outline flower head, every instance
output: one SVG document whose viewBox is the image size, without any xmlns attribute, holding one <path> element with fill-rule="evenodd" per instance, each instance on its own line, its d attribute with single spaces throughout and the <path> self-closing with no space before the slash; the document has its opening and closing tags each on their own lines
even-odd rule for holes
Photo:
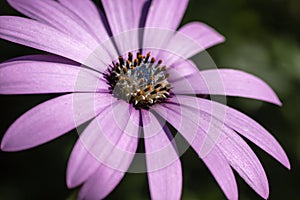
<svg viewBox="0 0 300 200">
<path fill-rule="evenodd" d="M 102 0 L 104 11 L 98 8 L 89 0 L 8 0 L 11 6 L 32 19 L 10 16 L 0 16 L 0 38 L 41 50 L 52 54 L 26 56 L 13 59 L 0 64 L 0 94 L 27 94 L 62 93 L 63 95 L 43 103 L 31 109 L 14 122 L 7 131 L 1 143 L 1 150 L 6 151 L 19 151 L 40 145 L 66 133 L 87 121 L 92 120 L 81 134 L 71 154 L 67 171 L 67 183 L 70 188 L 83 184 L 79 194 L 79 199 L 101 199 L 108 195 L 119 183 L 127 171 L 133 171 L 129 167 L 134 157 L 140 155 L 136 153 L 139 137 L 144 136 L 147 169 L 133 169 L 136 171 L 147 171 L 151 197 L 155 199 L 180 199 L 182 186 L 182 172 L 177 145 L 168 126 L 173 126 L 189 143 L 212 173 L 228 199 L 238 199 L 238 194 L 233 169 L 263 198 L 267 198 L 269 191 L 267 178 L 261 163 L 241 135 L 260 147 L 289 169 L 290 165 L 288 159 L 282 148 L 272 135 L 256 122 L 240 112 L 234 109 L 205 97 L 212 95 L 236 96 L 256 99 L 282 105 L 277 96 L 267 84 L 258 78 L 245 72 L 229 69 L 199 71 L 194 63 L 189 58 L 210 47 L 224 41 L 224 37 L 203 23 L 193 22 L 178 28 L 189 0 L 125 0 Z"/>
<path fill-rule="evenodd" d="M 162 66 L 162 61 L 160 60 L 156 63 L 155 57 L 150 58 L 151 53 L 149 52 L 145 57 L 139 53 L 133 61 L 133 56 L 130 51 L 128 54 L 128 59 L 125 61 L 123 57 L 119 57 L 119 62 L 113 63 L 113 67 L 109 68 L 104 75 L 110 87 L 110 90 L 114 97 L 121 99 L 133 104 L 137 108 L 148 108 L 148 107 L 164 100 L 170 95 L 171 84 L 169 83 L 167 79 L 169 75 L 167 72 L 167 66 Z"/>
</svg>

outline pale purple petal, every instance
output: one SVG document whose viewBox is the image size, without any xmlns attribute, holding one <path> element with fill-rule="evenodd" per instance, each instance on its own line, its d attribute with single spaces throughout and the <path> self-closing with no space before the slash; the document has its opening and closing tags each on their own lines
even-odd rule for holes
<svg viewBox="0 0 300 200">
<path fill-rule="evenodd" d="M 122 55 L 130 51 L 136 50 L 140 49 L 139 42 L 139 31 L 138 29 L 143 7 L 146 1 L 142 0 L 129 0 L 125 2 L 122 0 L 113 0 L 115 1 L 107 0 L 101 0 L 112 31 L 116 43 L 121 55 Z"/>
<path fill-rule="evenodd" d="M 106 82 L 100 79 L 100 74 L 91 70 L 71 65 L 57 63 L 34 61 L 11 61 L 0 64 L 0 94 L 24 94 L 55 93 L 78 92 L 109 92 L 108 87 Z"/>
<path fill-rule="evenodd" d="M 160 28 L 153 28 L 145 27 L 143 30 L 143 32 L 142 53 L 145 54 L 149 52 L 151 52 L 151 56 L 155 57 L 157 60 L 160 59 L 164 60 L 164 56 L 160 56 L 162 55 L 161 51 L 163 51 L 167 45 L 169 40 L 171 39 L 175 32 L 175 30 L 172 30 Z M 172 64 L 170 63 L 165 63 L 164 61 L 164 64 Z"/>
<path fill-rule="evenodd" d="M 190 76 L 184 77 L 173 82 L 172 84 L 174 93 L 179 94 L 199 94 L 218 95 L 235 96 L 255 99 L 269 102 L 274 104 L 281 105 L 281 103 L 277 96 L 271 88 L 262 80 L 255 76 L 242 71 L 229 69 L 221 69 L 217 70 L 206 70 Z"/>
<path fill-rule="evenodd" d="M 208 155 L 213 148 L 219 148 L 230 164 L 249 185 L 260 195 L 264 198 L 267 198 L 269 190 L 267 178 L 263 168 L 260 162 L 254 153 L 246 143 L 234 131 L 230 129 L 221 122 L 213 118 L 209 115 L 200 111 L 197 109 L 193 109 L 182 106 L 181 107 L 175 104 L 168 104 L 164 106 L 168 109 L 161 112 L 161 109 L 155 109 L 158 113 L 168 120 L 191 144 L 196 140 L 202 141 L 196 145 L 201 148 L 196 152 L 201 155 L 200 157 Z M 197 130 L 197 134 L 195 138 L 191 138 L 191 133 L 183 127 L 190 127 L 190 126 Z M 185 119 L 189 119 L 181 123 Z M 201 139 L 197 139 L 198 136 Z"/>
<path fill-rule="evenodd" d="M 161 124 L 154 115 L 147 111 L 142 110 L 142 114 L 144 135 L 145 149 L 146 155 L 147 171 L 149 186 L 152 199 L 180 199 L 181 195 L 182 187 L 182 175 L 181 164 L 177 152 L 174 147 L 175 143 L 169 139 Z"/>
<path fill-rule="evenodd" d="M 230 164 L 238 173 L 252 189 L 254 189 L 259 195 L 265 199 L 267 199 L 269 195 L 269 191 L 268 180 L 264 170 L 259 160 L 255 154 L 247 144 L 244 140 L 235 133 L 229 129 L 223 127 L 223 131 L 225 129 L 227 135 L 224 137 L 228 137 L 219 143 L 220 148 Z"/>
<path fill-rule="evenodd" d="M 87 149 L 83 143 L 82 144 L 81 140 L 77 140 L 77 141 L 72 150 L 72 152 L 69 158 L 68 164 L 67 168 L 66 181 L 68 188 L 71 188 L 76 187 L 83 183 L 85 181 L 92 175 L 101 164 Z M 96 119 L 94 119 L 88 126 L 85 130 L 85 135 L 88 130 L 88 134 L 94 134 L 94 130 L 91 128 L 94 128 Z"/>
<path fill-rule="evenodd" d="M 103 14 L 100 9 L 98 9 L 96 5 L 90 0 L 58 0 L 59 4 L 60 3 L 71 11 L 73 12 L 83 20 L 88 27 L 98 39 L 101 42 L 103 42 L 109 38 L 109 36 L 107 32 L 105 24 L 102 20 L 103 16 Z"/>
<path fill-rule="evenodd" d="M 167 46 L 168 42 L 172 37 L 177 29 L 181 21 L 187 7 L 189 0 L 177 0 L 169 1 L 153 0 L 150 6 L 148 11 L 148 15 L 146 20 L 143 38 L 143 47 L 144 53 L 151 51 L 153 56 L 159 57 L 159 52 Z"/>
<path fill-rule="evenodd" d="M 146 22 L 145 27 L 169 29 L 176 30 L 180 23 L 183 17 L 189 1 L 187 0 L 177 0 L 167 1 L 157 0 L 153 0 L 148 12 L 148 14 Z"/>
<path fill-rule="evenodd" d="M 93 46 L 97 43 L 96 38 L 92 36 L 93 34 L 89 30 L 83 20 L 71 11 L 66 8 L 57 2 L 52 0 L 25 0 L 27 1 L 21 0 L 8 0 L 11 6 L 23 14 L 55 28 L 73 37 L 78 39 L 84 43 L 88 46 Z"/>
<path fill-rule="evenodd" d="M 110 94 L 100 94 L 78 93 L 73 94 L 68 94 L 42 103 L 28 111 L 20 117 L 11 125 L 2 139 L 1 148 L 4 151 L 17 151 L 31 148 L 49 141 L 64 134 L 97 115 L 103 108 L 111 104 L 112 98 Z"/>
<path fill-rule="evenodd" d="M 196 73 L 199 73 L 199 70 L 196 65 L 192 60 L 180 60 L 179 62 L 170 66 L 168 72 L 170 75 L 168 79 L 170 82 L 174 82 L 179 79 L 182 79 L 182 77 L 188 76 L 192 75 Z"/>
<path fill-rule="evenodd" d="M 111 59 L 105 50 L 100 46 L 96 44 L 93 47 L 85 45 L 85 43 L 81 41 L 75 39 L 49 26 L 33 20 L 18 17 L 6 16 L 0 16 L 0 38 L 4 39 L 27 46 L 62 56 L 78 62 L 98 70 L 102 71 L 106 70 L 106 65 L 111 62 Z"/>
<path fill-rule="evenodd" d="M 173 63 L 179 58 L 173 55 L 179 56 L 184 59 L 187 59 L 202 51 L 206 50 L 206 49 L 222 42 L 226 39 L 212 28 L 207 25 L 203 23 L 197 22 L 192 22 L 187 24 L 180 28 L 170 40 L 167 45 L 164 49 L 163 56 L 165 62 L 169 63 Z"/>
<path fill-rule="evenodd" d="M 108 165 L 113 165 L 109 162 L 108 157 L 111 157 L 115 147 L 120 145 L 128 144 L 125 142 L 132 142 L 132 152 L 135 152 L 137 142 L 135 138 L 127 138 L 127 129 L 131 128 L 129 119 L 136 119 L 138 115 L 135 111 L 129 110 L 129 105 L 122 101 L 120 101 L 107 108 L 98 116 L 91 123 L 82 133 L 73 150 L 69 161 L 67 175 L 67 183 L 69 187 L 74 187 L 85 181 L 101 164 Z M 136 132 L 131 133 L 136 135 Z M 132 113 L 132 116 L 129 114 Z"/>
<path fill-rule="evenodd" d="M 212 101 L 200 98 L 191 97 L 179 95 L 175 97 L 180 101 L 182 105 L 190 106 L 205 112 L 212 115 L 220 120 L 224 120 L 224 123 L 229 127 L 233 129 L 252 142 L 261 148 L 285 166 L 285 167 L 290 168 L 290 164 L 288 158 L 283 149 L 275 138 L 263 127 L 258 123 L 246 115 L 234 109 L 219 103 Z M 196 107 L 194 104 L 195 100 L 196 100 L 198 104 Z"/>
<path fill-rule="evenodd" d="M 90 32 L 92 36 L 96 38 L 98 42 L 102 44 L 103 48 L 108 52 L 112 59 L 118 58 L 118 54 L 112 41 L 110 38 L 109 32 L 109 28 L 107 24 L 107 22 L 101 10 L 97 8 L 97 6 L 90 0 L 59 0 L 60 3 L 67 8 L 72 12 L 73 12 L 84 22 L 85 30 Z M 72 26 L 68 26 L 71 27 L 72 29 Z"/>
<path fill-rule="evenodd" d="M 78 195 L 78 200 L 97 200 L 105 198 L 108 194 L 112 192 L 122 179 L 124 177 L 125 173 L 126 172 L 120 172 L 120 171 L 109 168 L 103 165 L 101 165 L 97 170 L 87 181 L 82 187 Z"/>
<path fill-rule="evenodd" d="M 187 43 L 192 46 L 186 47 L 185 46 L 185 51 L 179 51 L 182 56 L 184 55 L 187 59 L 188 58 L 199 52 L 203 50 L 211 47 L 222 42 L 225 40 L 224 36 L 220 35 L 217 31 L 205 24 L 200 22 L 192 22 L 183 26 L 178 30 L 178 34 L 182 34 L 191 39 L 198 44 L 198 48 L 194 49 L 192 43 Z M 170 43 L 174 41 L 174 44 L 170 44 L 170 47 L 176 48 L 176 36 L 173 37 Z"/>
<path fill-rule="evenodd" d="M 11 59 L 4 62 L 22 61 L 38 61 L 54 63 L 59 63 L 72 65 L 76 66 L 80 66 L 80 64 L 74 61 L 60 56 L 48 54 L 38 54 L 34 55 L 27 55 L 14 58 Z"/>
<path fill-rule="evenodd" d="M 130 110 L 131 111 L 129 119 L 123 119 L 128 122 L 122 130 L 122 127 L 124 123 L 119 120 L 123 120 L 114 118 L 116 117 L 123 117 L 121 112 L 120 114 L 118 109 L 119 115 L 113 118 L 108 117 L 111 121 L 107 121 L 105 125 L 101 131 L 105 130 L 106 137 L 113 137 L 103 139 L 110 144 L 103 144 L 102 146 L 102 141 L 97 140 L 95 145 L 101 146 L 97 148 L 103 149 L 96 154 L 95 154 L 94 150 L 89 152 L 99 159 L 99 154 L 103 154 L 107 154 L 105 160 L 98 161 L 98 168 L 95 173 L 90 176 L 84 184 L 79 194 L 79 199 L 87 199 L 91 200 L 95 199 L 103 199 L 116 187 L 123 177 L 128 168 L 132 161 L 136 151 L 138 139 L 139 130 L 139 112 L 131 107 Z M 90 166 L 89 164 L 95 165 L 95 161 L 88 163 L 84 164 L 88 169 Z M 85 171 L 86 170 L 78 171 L 82 177 L 84 175 Z M 98 122 L 98 126 L 101 126 L 102 121 L 98 121 L 101 119 L 97 119 Z M 108 114 L 116 112 L 115 107 Z M 119 109 L 124 107 L 121 102 Z M 80 142 L 85 142 L 82 137 Z M 125 116 L 128 116 L 128 113 L 125 113 Z M 91 136 L 92 138 L 97 136 Z M 128 112 L 129 110 L 125 111 Z M 128 104 L 127 107 L 128 110 Z"/>
<path fill-rule="evenodd" d="M 233 171 L 226 158 L 223 154 L 219 147 L 215 145 L 211 148 L 207 154 L 203 154 L 204 142 L 207 136 L 204 134 L 197 134 L 193 139 L 191 145 L 198 155 L 203 161 L 210 171 L 216 180 L 228 199 L 238 199 L 238 192 L 236 180 Z M 187 123 L 185 122 L 191 119 L 182 117 L 181 123 L 185 123 L 188 124 L 185 128 L 185 133 L 189 132 L 192 133 L 200 128 L 194 128 L 199 125 L 196 124 L 190 125 L 192 123 L 190 122 Z M 190 111 L 187 110 L 183 110 L 181 111 L 189 115 Z M 200 116 L 193 119 L 201 120 Z M 191 101 L 188 103 L 196 103 Z"/>
<path fill-rule="evenodd" d="M 184 110 L 179 107 L 176 108 L 176 111 L 180 112 L 185 115 L 183 116 L 176 112 L 171 110 L 166 110 L 166 108 L 161 106 L 155 106 L 155 110 L 161 115 L 167 119 L 179 132 L 181 132 L 197 153 L 211 172 L 220 186 L 224 192 L 228 199 L 237 199 L 238 195 L 237 186 L 234 175 L 229 164 L 224 156 L 221 152 L 219 148 L 216 146 L 210 150 L 209 154 L 202 155 L 203 144 L 206 138 L 206 134 L 198 134 L 199 131 L 201 131 L 200 127 L 197 123 L 193 123 L 190 118 L 185 116 L 191 113 L 186 109 Z M 194 119 L 200 121 L 200 119 L 197 115 Z"/>
<path fill-rule="evenodd" d="M 203 161 L 210 171 L 216 180 L 228 199 L 233 200 L 237 200 L 238 198 L 238 192 L 236 180 L 233 172 L 227 160 L 220 150 L 217 148 L 215 148 L 211 150 L 209 154 L 202 158 Z M 193 144 L 194 147 L 198 144 Z"/>
<path fill-rule="evenodd" d="M 126 31 L 139 28 L 139 21 L 142 14 L 142 10 L 144 5 L 146 2 L 145 0 L 130 0 L 126 1 L 126 3 L 122 0 L 116 0 L 112 1 L 108 0 L 102 0 L 102 3 L 104 8 L 111 28 L 114 35 L 116 35 Z"/>
</svg>

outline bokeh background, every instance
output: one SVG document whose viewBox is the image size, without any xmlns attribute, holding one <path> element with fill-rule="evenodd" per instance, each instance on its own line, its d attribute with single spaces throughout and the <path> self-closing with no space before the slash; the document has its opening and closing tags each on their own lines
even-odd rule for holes
<svg viewBox="0 0 300 200">
<path fill-rule="evenodd" d="M 272 86 L 284 104 L 281 108 L 270 104 L 246 99 L 228 98 L 228 104 L 244 112 L 265 126 L 281 143 L 290 158 L 292 169 L 289 171 L 257 147 L 251 145 L 261 160 L 269 179 L 270 187 L 270 199 L 300 199 L 300 100 L 300 0 L 191 0 L 182 24 L 192 21 L 202 21 L 215 28 L 226 37 L 226 42 L 208 50 L 218 67 L 241 69 L 254 74 L 260 77 Z M 65 172 L 68 157 L 77 138 L 77 132 L 73 131 L 53 141 L 39 147 L 25 151 L 13 153 L 0 152 L 0 200 L 46 200 L 75 199 L 78 188 L 71 190 L 67 189 L 65 182 Z M 207 169 L 192 150 L 188 150 L 182 157 L 184 183 L 182 199 L 190 200 L 197 199 L 226 199 Z M 17 96 L 0 96 L 1 119 L 0 124 L 0 137 L 2 137 L 9 126 L 19 116 L 32 107 L 56 95 L 19 95 Z M 127 174 L 120 184 L 107 199 L 149 199 L 149 194 L 146 174 Z M 0 61 L 23 55 L 42 52 L 1 40 L 0 41 Z M 246 184 L 242 179 L 237 176 L 240 199 L 261 199 Z M 8 6 L 5 0 L 0 0 L 0 15 L 21 15 Z"/>
</svg>

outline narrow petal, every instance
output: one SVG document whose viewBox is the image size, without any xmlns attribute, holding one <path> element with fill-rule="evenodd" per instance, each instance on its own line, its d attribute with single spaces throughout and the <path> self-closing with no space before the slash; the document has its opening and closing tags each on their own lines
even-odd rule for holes
<svg viewBox="0 0 300 200">
<path fill-rule="evenodd" d="M 219 146 L 230 164 L 238 173 L 252 189 L 254 189 L 259 195 L 265 199 L 267 199 L 269 195 L 269 191 L 268 180 L 264 170 L 259 160 L 255 154 L 247 144 L 244 140 L 235 133 L 229 129 L 225 128 L 227 138 L 220 142 Z"/>
<path fill-rule="evenodd" d="M 14 8 L 25 15 L 40 22 L 47 24 L 69 35 L 87 43 L 92 43 L 86 45 L 96 45 L 96 40 L 93 36 L 92 37 L 93 33 L 91 33 L 83 20 L 75 14 L 57 2 L 50 0 L 42 0 L 44 1 L 36 0 L 25 0 L 27 1 L 19 0 L 8 0 L 9 4 Z"/>
<path fill-rule="evenodd" d="M 153 0 L 149 8 L 144 30 L 143 39 L 143 47 L 144 51 L 151 51 L 153 56 L 158 57 L 160 50 L 165 49 L 169 41 L 173 36 L 183 17 L 189 1 L 187 0 L 179 0 L 167 1 Z"/>
<path fill-rule="evenodd" d="M 71 65 L 58 63 L 35 61 L 12 61 L 0 64 L 0 94 L 24 94 L 55 93 L 78 92 L 108 92 L 108 88 L 106 82 L 100 79 L 100 74 L 91 70 Z"/>
<path fill-rule="evenodd" d="M 188 58 L 199 52 L 203 50 L 211 47 L 222 42 L 226 39 L 222 35 L 212 28 L 205 24 L 200 22 L 191 22 L 181 27 L 178 31 L 179 34 L 182 34 L 188 37 L 198 44 L 198 48 L 194 49 L 193 49 L 191 45 L 188 49 L 190 50 L 183 51 L 186 53 L 182 54 L 182 53 L 179 55 L 186 55 L 186 58 Z M 176 46 L 176 42 L 175 40 L 174 42 L 174 46 L 171 44 L 170 46 L 174 47 Z M 176 40 L 176 36 L 174 36 L 174 39 Z"/>
<path fill-rule="evenodd" d="M 107 27 L 106 27 L 104 22 L 103 21 L 103 14 L 99 8 L 90 0 L 58 0 L 59 4 L 60 3 L 81 18 L 98 39 L 98 40 L 102 42 L 108 39 L 109 37 L 108 33 L 107 32 Z"/>
<path fill-rule="evenodd" d="M 112 59 L 118 58 L 118 54 L 112 41 L 110 38 L 110 30 L 106 20 L 102 11 L 90 0 L 58 0 L 59 4 L 60 3 L 67 8 L 72 12 L 74 12 L 78 17 L 82 19 L 86 27 L 85 29 L 90 31 L 89 32 L 97 39 L 97 41 L 101 43 L 104 49 L 108 52 Z"/>
<path fill-rule="evenodd" d="M 105 165 L 101 165 L 93 175 L 88 179 L 86 183 L 82 186 L 78 195 L 78 200 L 96 200 L 103 199 L 113 191 L 123 178 L 125 174 L 126 173 L 110 168 L 106 167 Z"/>
<path fill-rule="evenodd" d="M 75 187 L 86 181 L 88 177 L 96 171 L 101 165 L 106 166 L 105 168 L 110 168 L 125 172 L 130 164 L 136 150 L 137 145 L 138 125 L 139 114 L 136 110 L 132 110 L 126 102 L 120 101 L 115 104 L 107 108 L 100 115 L 94 119 L 88 127 L 83 131 L 73 150 L 68 164 L 67 177 L 67 181 L 68 187 Z"/>
<path fill-rule="evenodd" d="M 0 38 L 4 39 L 27 46 L 62 56 L 70 59 L 100 71 L 106 70 L 107 63 L 111 63 L 111 58 L 107 54 L 106 50 L 103 49 L 102 46 L 98 45 L 93 48 L 87 46 L 82 42 L 75 39 L 49 26 L 33 20 L 18 17 L 6 16 L 0 16 Z"/>
<path fill-rule="evenodd" d="M 263 127 L 258 123 L 246 115 L 234 109 L 219 103 L 212 101 L 200 98 L 191 97 L 178 95 L 176 98 L 180 101 L 182 105 L 184 105 L 196 108 L 213 116 L 224 122 L 227 126 L 233 129 L 252 142 L 258 146 L 272 156 L 286 167 L 290 168 L 289 160 L 286 154 L 283 149 L 275 138 Z M 199 103 L 196 107 L 194 103 L 195 99 Z"/>
<path fill-rule="evenodd" d="M 175 143 L 169 139 L 165 131 L 162 127 L 161 122 L 158 121 L 154 115 L 147 111 L 142 111 L 143 126 L 146 156 L 148 180 L 152 199 L 180 199 L 181 195 L 182 187 L 182 175 L 181 164 L 177 152 L 174 147 Z"/>
<path fill-rule="evenodd" d="M 189 1 L 187 0 L 177 0 L 169 1 L 153 0 L 148 12 L 148 16 L 147 18 L 145 27 L 150 27 L 169 29 L 176 30 L 180 23 L 183 17 Z"/>
<path fill-rule="evenodd" d="M 205 164 L 208 168 L 216 180 L 228 199 L 233 200 L 237 200 L 238 198 L 238 192 L 237 185 L 234 174 L 226 158 L 218 148 L 215 148 L 211 150 L 211 152 L 204 157 L 202 159 Z M 193 144 L 194 147 L 197 144 Z"/>
<path fill-rule="evenodd" d="M 232 130 L 219 121 L 207 114 L 196 109 L 192 109 L 182 106 L 181 107 L 175 104 L 168 104 L 164 106 L 168 109 L 163 112 L 158 109 L 154 109 L 158 112 L 172 124 L 177 130 L 181 132 L 186 139 L 191 143 L 195 140 L 203 141 L 197 145 L 202 147 L 197 151 L 201 157 L 209 154 L 213 148 L 218 147 L 224 155 L 229 163 L 239 174 L 258 194 L 264 198 L 267 198 L 269 193 L 268 181 L 264 170 L 259 160 L 249 146 Z M 196 137 L 191 139 L 190 132 L 188 132 L 182 127 L 190 126 L 192 127 L 196 125 L 197 134 Z M 180 121 L 185 118 L 189 120 L 184 121 L 185 125 Z M 200 136 L 200 140 L 196 138 Z M 179 112 L 180 110 L 184 112 Z"/>
<path fill-rule="evenodd" d="M 196 74 L 182 78 L 177 80 L 172 83 L 174 93 L 179 94 L 200 94 L 217 95 L 236 96 L 240 97 L 251 98 L 268 102 L 278 105 L 281 105 L 281 103 L 274 91 L 262 80 L 255 76 L 242 71 L 237 70 L 225 69 L 220 69 L 218 70 L 206 70 Z"/>
<path fill-rule="evenodd" d="M 16 151 L 28 149 L 49 141 L 64 134 L 97 115 L 103 108 L 111 104 L 112 98 L 110 94 L 99 94 L 77 93 L 75 94 L 68 94 L 42 103 L 28 111 L 20 117 L 11 125 L 2 139 L 1 148 L 4 151 Z"/>
<path fill-rule="evenodd" d="M 97 169 L 101 164 L 88 150 L 85 146 L 81 141 L 79 138 L 76 143 L 69 158 L 68 164 L 67 168 L 66 181 L 68 188 L 72 188 L 76 187 L 80 185 L 84 182 L 93 174 L 94 174 Z M 93 127 L 95 123 L 96 119 L 94 119 L 89 126 L 85 129 L 83 134 L 94 134 Z M 104 112 L 101 113 L 105 113 L 105 110 Z"/>
<path fill-rule="evenodd" d="M 231 168 L 227 160 L 222 153 L 218 146 L 213 146 L 210 150 L 210 152 L 203 155 L 202 152 L 203 144 L 206 138 L 206 134 L 204 134 L 200 127 L 197 123 L 193 123 L 190 119 L 190 117 L 184 117 L 191 113 L 186 109 L 182 109 L 178 106 L 176 110 L 181 113 L 181 115 L 176 112 L 171 110 L 167 110 L 163 107 L 158 107 L 153 110 L 155 110 L 169 122 L 180 132 L 181 132 L 197 153 L 211 172 L 222 189 L 228 199 L 237 199 L 238 195 L 237 186 L 235 178 Z M 197 115 L 194 119 L 200 122 L 200 119 Z M 198 134 L 198 132 L 202 133 L 203 134 Z"/>
<path fill-rule="evenodd" d="M 122 119 L 116 119 L 116 117 L 121 118 L 123 117 L 119 109 L 117 111 L 114 105 L 114 107 L 108 115 L 111 113 L 119 114 L 113 118 L 108 117 L 111 120 L 106 123 L 102 122 L 107 116 L 106 116 L 100 121 L 97 119 L 99 127 L 103 123 L 102 131 L 106 136 L 112 138 L 104 138 L 107 144 L 102 144 L 102 140 L 97 140 L 94 145 L 101 146 L 97 148 L 103 149 L 98 154 L 94 154 L 95 152 L 89 146 L 85 146 L 90 153 L 94 155 L 98 162 L 98 167 L 95 173 L 90 176 L 84 184 L 79 194 L 79 199 L 88 199 L 95 200 L 104 198 L 116 187 L 123 177 L 134 157 L 137 146 L 139 130 L 139 113 L 137 110 L 130 108 L 130 115 L 129 120 L 127 117 L 123 119 L 128 122 L 122 130 L 123 122 L 119 121 Z M 83 164 L 89 169 L 91 163 L 94 166 L 94 162 Z M 99 154 L 106 154 L 104 161 Z M 124 105 L 121 105 L 123 101 L 118 108 L 124 108 Z M 81 142 L 85 142 L 84 138 L 80 138 Z M 85 171 L 83 170 L 81 175 L 86 176 L 84 175 Z M 88 137 L 93 139 L 96 135 Z M 126 117 L 129 114 L 124 113 Z M 84 143 L 83 144 L 88 145 L 90 144 Z"/>
<path fill-rule="evenodd" d="M 44 62 L 59 63 L 72 65 L 76 66 L 80 66 L 80 64 L 76 62 L 60 56 L 48 54 L 38 54 L 34 55 L 27 55 L 14 58 L 11 59 L 4 62 L 22 61 L 40 61 Z"/>
<path fill-rule="evenodd" d="M 145 0 L 129 0 L 125 2 L 122 0 L 116 0 L 112 1 L 108 0 L 102 0 L 102 3 L 104 8 L 111 28 L 114 35 L 116 35 L 126 31 L 139 28 L 139 21 L 142 14 L 142 10 L 144 5 L 146 2 Z"/>
<path fill-rule="evenodd" d="M 203 23 L 197 22 L 192 22 L 187 24 L 180 28 L 170 40 L 167 46 L 163 49 L 167 52 L 164 55 L 164 60 L 168 63 L 174 63 L 177 57 L 172 55 L 177 55 L 184 59 L 188 59 L 196 54 L 224 41 L 224 37 L 212 28 L 207 25 Z"/>
<path fill-rule="evenodd" d="M 131 51 L 140 49 L 139 42 L 139 29 L 138 31 L 139 26 L 140 18 L 142 14 L 143 5 L 147 2 L 143 0 L 129 0 L 125 2 L 122 0 L 117 0 L 113 1 L 109 0 L 101 0 L 112 31 L 114 36 L 114 39 L 116 43 L 121 55 Z"/>
<path fill-rule="evenodd" d="M 184 77 L 192 75 L 196 73 L 199 73 L 199 70 L 196 65 L 192 60 L 185 60 L 181 59 L 180 61 L 175 64 L 170 65 L 168 72 L 170 75 L 168 79 L 171 82 L 175 82 L 179 79 L 183 79 L 181 78 Z"/>
</svg>

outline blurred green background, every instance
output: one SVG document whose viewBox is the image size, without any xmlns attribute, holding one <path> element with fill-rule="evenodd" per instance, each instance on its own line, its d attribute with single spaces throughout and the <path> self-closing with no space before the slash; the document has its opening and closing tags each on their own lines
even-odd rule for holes
<svg viewBox="0 0 300 200">
<path fill-rule="evenodd" d="M 259 76 L 268 83 L 276 91 L 283 103 L 282 108 L 253 100 L 229 98 L 227 103 L 232 107 L 237 108 L 250 116 L 263 125 L 275 136 L 285 149 L 290 159 L 292 168 L 290 172 L 257 147 L 251 145 L 261 160 L 269 179 L 270 189 L 270 199 L 300 199 L 300 110 L 300 0 L 191 0 L 182 24 L 192 21 L 202 21 L 215 28 L 226 37 L 226 42 L 208 50 L 218 67 L 241 69 Z M 10 153 L 0 152 L 0 199 L 6 200 L 65 199 L 74 199 L 77 189 L 68 190 L 65 184 L 65 173 L 68 157 L 77 138 L 77 132 L 73 131 L 59 138 L 39 147 L 22 152 Z M 182 199 L 190 200 L 197 199 L 226 199 L 217 184 L 204 165 L 192 150 L 188 150 L 182 157 L 184 183 Z M 1 117 L 0 126 L 0 136 L 3 136 L 6 130 L 15 119 L 30 108 L 54 96 L 55 95 L 20 95 L 16 96 L 0 96 Z M 107 199 L 149 199 L 149 194 L 146 174 L 127 174 L 120 184 Z M 23 46 L 0 40 L 0 62 L 18 56 L 40 52 Z M 261 199 L 241 180 L 237 175 L 240 199 Z M 0 15 L 21 15 L 9 7 L 5 0 L 0 0 Z"/>
</svg>

